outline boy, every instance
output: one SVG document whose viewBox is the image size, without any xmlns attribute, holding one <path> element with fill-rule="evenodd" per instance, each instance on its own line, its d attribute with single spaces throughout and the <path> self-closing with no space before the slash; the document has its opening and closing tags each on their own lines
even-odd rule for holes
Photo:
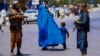
<svg viewBox="0 0 100 56">
<path fill-rule="evenodd" d="M 65 49 L 67 49 L 66 44 L 66 33 L 68 38 L 69 38 L 69 33 L 65 27 L 66 23 L 65 25 L 65 22 L 61 22 L 61 28 L 60 29 L 64 40 L 63 47 Z"/>
</svg>

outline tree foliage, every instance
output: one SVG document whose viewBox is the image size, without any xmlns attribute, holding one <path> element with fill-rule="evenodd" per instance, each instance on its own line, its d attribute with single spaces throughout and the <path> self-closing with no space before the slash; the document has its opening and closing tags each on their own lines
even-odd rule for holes
<svg viewBox="0 0 100 56">
<path fill-rule="evenodd" d="M 68 1 L 66 0 L 58 0 L 60 1 L 54 0 L 47 0 L 51 3 L 50 4 L 57 6 L 68 4 Z"/>
</svg>

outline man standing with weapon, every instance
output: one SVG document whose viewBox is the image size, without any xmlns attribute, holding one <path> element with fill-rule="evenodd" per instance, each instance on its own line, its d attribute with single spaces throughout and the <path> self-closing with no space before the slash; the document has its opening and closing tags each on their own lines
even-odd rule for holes
<svg viewBox="0 0 100 56">
<path fill-rule="evenodd" d="M 16 44 L 17 46 L 17 55 L 22 55 L 20 51 L 22 40 L 22 35 L 23 37 L 22 32 L 22 21 L 24 20 L 25 16 L 24 17 L 20 10 L 20 8 L 18 2 L 19 1 L 15 1 L 14 0 L 13 5 L 10 9 L 8 13 L 9 13 L 9 17 L 10 27 L 11 41 L 11 53 L 13 56 L 13 51 L 15 47 Z"/>
</svg>

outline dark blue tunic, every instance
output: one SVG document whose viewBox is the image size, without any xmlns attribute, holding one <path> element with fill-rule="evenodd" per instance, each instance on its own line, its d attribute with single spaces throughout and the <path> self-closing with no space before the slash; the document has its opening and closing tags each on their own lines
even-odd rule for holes
<svg viewBox="0 0 100 56">
<path fill-rule="evenodd" d="M 65 27 L 61 27 L 60 30 L 61 30 L 64 42 L 66 42 L 66 34 L 68 34 L 68 32 L 66 28 Z"/>
<path fill-rule="evenodd" d="M 83 53 L 85 51 L 86 52 L 88 46 L 87 37 L 87 33 L 89 30 L 89 17 L 88 13 L 84 13 L 84 12 L 80 14 L 80 18 L 78 24 L 80 28 L 81 26 L 81 29 L 79 30 L 77 30 L 77 48 L 79 48 Z"/>
</svg>

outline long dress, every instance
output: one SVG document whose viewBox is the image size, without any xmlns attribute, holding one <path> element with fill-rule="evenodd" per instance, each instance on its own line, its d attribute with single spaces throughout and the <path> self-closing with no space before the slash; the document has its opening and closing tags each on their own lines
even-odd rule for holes
<svg viewBox="0 0 100 56">
<path fill-rule="evenodd" d="M 46 47 L 52 45 L 58 44 L 62 44 L 64 42 L 63 39 L 61 32 L 59 28 L 55 22 L 53 16 L 50 15 L 50 14 L 44 5 L 40 5 L 39 8 L 38 21 L 39 35 L 39 40 L 38 38 L 39 46 L 42 47 Z"/>
<path fill-rule="evenodd" d="M 81 13 L 80 16 L 80 23 L 78 23 L 79 27 L 81 27 L 81 29 L 79 30 L 77 30 L 77 48 L 79 48 L 82 54 L 87 54 L 88 41 L 87 40 L 87 32 L 89 32 L 89 15 L 86 13 Z"/>
</svg>

